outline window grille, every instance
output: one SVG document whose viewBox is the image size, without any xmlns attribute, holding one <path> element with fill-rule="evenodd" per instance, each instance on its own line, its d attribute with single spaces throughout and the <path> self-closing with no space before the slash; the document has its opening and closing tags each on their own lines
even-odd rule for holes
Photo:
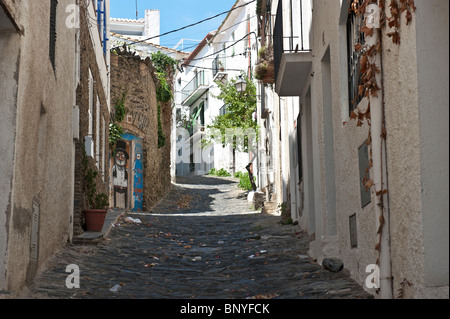
<svg viewBox="0 0 450 319">
<path fill-rule="evenodd" d="M 362 50 L 358 51 L 354 50 L 357 43 L 364 45 L 365 42 L 364 35 L 361 31 L 363 20 L 362 15 L 357 15 L 353 9 L 350 9 L 347 22 L 347 33 L 348 67 L 348 71 L 349 109 L 349 115 L 354 110 L 361 101 L 365 93 L 359 94 L 359 86 L 362 85 L 362 81 L 360 73 L 360 62 L 363 52 Z M 355 8 L 352 4 L 351 8 Z"/>
</svg>

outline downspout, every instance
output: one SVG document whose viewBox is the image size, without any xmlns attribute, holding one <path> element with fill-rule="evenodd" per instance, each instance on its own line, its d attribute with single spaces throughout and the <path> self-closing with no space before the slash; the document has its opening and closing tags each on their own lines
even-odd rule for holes
<svg viewBox="0 0 450 319">
<path fill-rule="evenodd" d="M 370 95 L 371 132 L 372 144 L 373 180 L 376 194 L 375 207 L 377 214 L 377 225 L 379 240 L 376 248 L 379 252 L 379 258 L 378 262 L 379 270 L 379 277 L 380 299 L 393 299 L 391 265 L 389 209 L 387 195 L 387 187 L 386 182 L 387 176 L 386 167 L 386 149 L 385 140 L 383 136 L 383 95 L 381 57 L 381 53 L 377 52 L 372 58 L 375 65 L 381 72 L 375 75 L 376 81 L 380 90 L 376 96 Z M 380 40 L 380 8 L 375 2 L 367 6 L 365 23 L 368 28 L 374 29 L 373 36 L 366 36 L 366 43 L 368 48 L 378 44 Z"/>
<path fill-rule="evenodd" d="M 377 68 L 381 71 L 375 75 L 376 82 L 380 90 L 376 96 L 370 95 L 370 109 L 372 145 L 373 179 L 376 196 L 376 203 L 375 208 L 378 214 L 377 224 L 379 240 L 377 247 L 379 251 L 379 256 L 378 263 L 379 267 L 380 299 L 393 299 L 392 286 L 391 253 L 390 241 L 389 204 L 387 198 L 387 189 L 386 180 L 387 176 L 386 169 L 386 146 L 383 131 L 384 116 L 383 115 L 383 97 L 384 93 L 383 89 L 382 80 L 381 53 L 376 53 L 373 57 L 373 62 Z M 380 40 L 380 8 L 375 2 L 367 6 L 366 13 L 366 27 L 374 29 L 373 36 L 366 36 L 366 43 L 368 48 L 378 44 Z"/>
</svg>

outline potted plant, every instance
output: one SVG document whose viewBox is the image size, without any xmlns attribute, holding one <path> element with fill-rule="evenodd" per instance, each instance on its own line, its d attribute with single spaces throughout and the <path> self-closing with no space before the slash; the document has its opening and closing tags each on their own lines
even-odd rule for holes
<svg viewBox="0 0 450 319">
<path fill-rule="evenodd" d="M 108 195 L 104 194 L 99 194 L 95 196 L 93 201 L 92 208 L 90 209 L 83 210 L 85 221 L 85 226 L 87 231 L 99 232 L 102 230 L 106 217 L 107 212 L 107 208 L 109 205 L 109 200 Z"/>
<path fill-rule="evenodd" d="M 218 62 L 219 69 L 222 73 L 225 69 L 223 65 L 223 63 L 220 59 Z"/>
<path fill-rule="evenodd" d="M 86 195 L 88 202 L 89 208 L 82 211 L 84 216 L 86 230 L 89 231 L 99 232 L 102 230 L 104 222 L 106 217 L 107 211 L 109 204 L 109 199 L 108 195 L 102 193 L 97 195 L 97 186 L 95 180 L 99 172 L 89 167 L 89 161 L 87 156 L 84 151 L 83 165 L 84 175 L 84 191 Z"/>
<path fill-rule="evenodd" d="M 263 47 L 259 50 L 257 64 L 255 68 L 255 78 L 261 81 L 266 84 L 274 84 L 274 64 L 273 49 L 272 45 L 267 47 Z"/>
</svg>

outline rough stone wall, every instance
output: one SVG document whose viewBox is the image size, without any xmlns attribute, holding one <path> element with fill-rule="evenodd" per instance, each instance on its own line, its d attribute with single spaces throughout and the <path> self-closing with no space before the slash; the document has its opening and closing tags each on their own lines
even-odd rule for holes
<svg viewBox="0 0 450 319">
<path fill-rule="evenodd" d="M 100 143 L 99 170 L 96 166 L 96 159 L 89 157 L 89 167 L 100 171 L 95 181 L 97 185 L 97 193 L 103 193 L 108 194 L 109 190 L 109 154 L 108 150 L 109 132 L 109 125 L 110 117 L 107 105 L 106 94 L 102 88 L 99 70 L 97 63 L 95 51 L 90 36 L 89 25 L 86 19 L 86 15 L 81 12 L 80 19 L 80 49 L 81 53 L 80 64 L 80 82 L 76 90 L 77 102 L 80 112 L 79 135 L 79 140 L 75 144 L 75 175 L 74 198 L 74 234 L 77 235 L 83 232 L 84 216 L 83 218 L 82 210 L 90 208 L 84 192 L 84 173 L 82 167 L 83 157 L 83 153 L 85 149 L 85 138 L 89 133 L 89 114 L 88 116 L 90 93 L 89 76 L 89 69 L 93 78 L 93 89 L 92 136 L 95 143 Z M 97 96 L 100 104 L 100 117 L 99 134 L 100 140 L 96 141 L 97 131 L 96 123 L 97 119 L 96 105 L 97 101 Z M 105 165 L 105 176 L 102 178 L 101 167 L 103 158 Z M 102 127 L 102 119 L 105 119 L 105 128 Z M 104 140 L 106 145 L 103 149 L 103 134 L 105 134 Z M 82 6 L 80 10 L 84 10 Z"/>
<path fill-rule="evenodd" d="M 160 103 L 161 111 L 160 118 L 164 135 L 166 136 L 166 143 L 164 147 L 158 149 L 158 103 L 156 97 L 156 88 L 159 82 L 155 74 L 155 69 L 150 59 L 143 60 L 129 52 L 111 55 L 111 90 L 112 106 L 125 89 L 127 93 L 125 103 L 127 114 L 122 125 L 125 132 L 137 135 L 142 134 L 143 143 L 144 187 L 144 198 L 143 209 L 148 210 L 166 194 L 171 185 L 170 168 L 171 105 Z"/>
</svg>

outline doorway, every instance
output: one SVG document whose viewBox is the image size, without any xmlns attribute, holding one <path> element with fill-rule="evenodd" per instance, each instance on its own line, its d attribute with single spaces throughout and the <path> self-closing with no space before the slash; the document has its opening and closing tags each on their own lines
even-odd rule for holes
<svg viewBox="0 0 450 319">
<path fill-rule="evenodd" d="M 305 213 L 307 212 L 309 223 L 309 233 L 312 234 L 316 232 L 315 200 L 314 181 L 314 172 L 313 139 L 312 116 L 311 93 L 311 88 L 309 88 L 307 92 L 305 97 L 303 126 L 305 129 L 305 137 L 304 151 L 303 153 L 305 161 L 304 187 L 305 197 Z"/>
</svg>

